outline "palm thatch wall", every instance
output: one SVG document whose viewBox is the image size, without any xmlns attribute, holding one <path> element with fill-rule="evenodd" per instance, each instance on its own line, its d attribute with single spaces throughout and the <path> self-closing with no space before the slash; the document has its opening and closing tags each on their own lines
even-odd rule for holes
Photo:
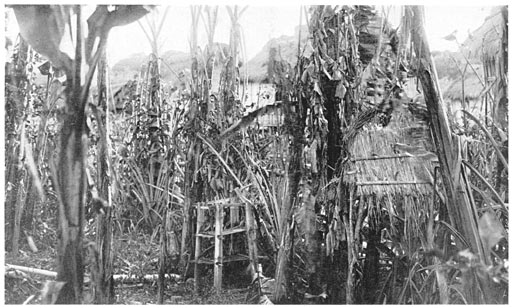
<svg viewBox="0 0 512 308">
<path fill-rule="evenodd" d="M 378 199 L 391 196 L 408 196 L 431 195 L 432 191 L 432 165 L 430 160 L 420 155 L 416 156 L 398 149 L 395 144 L 406 145 L 418 152 L 428 153 L 432 146 L 428 126 L 412 126 L 410 127 L 374 130 L 361 132 L 356 138 L 350 150 L 352 157 L 350 171 L 345 176 L 344 181 L 357 187 L 356 194 L 362 196 L 374 196 Z"/>
<path fill-rule="evenodd" d="M 351 200 L 359 200 L 359 204 L 367 211 L 368 226 L 378 231 L 384 228 L 387 240 L 394 238 L 401 238 L 399 245 L 395 243 L 398 255 L 410 256 L 421 247 L 426 247 L 426 235 L 423 227 L 427 222 L 427 218 L 432 215 L 431 208 L 434 198 L 433 187 L 434 179 L 434 168 L 437 158 L 432 152 L 433 144 L 430 135 L 429 128 L 416 122 L 416 126 L 387 128 L 360 132 L 354 141 L 350 149 L 351 159 L 343 180 L 353 194 Z M 409 154 L 408 149 L 415 153 L 415 155 Z"/>
<path fill-rule="evenodd" d="M 484 80 L 486 83 L 486 87 L 490 87 L 490 92 L 494 98 L 490 100 L 490 104 L 489 108 L 491 117 L 498 122 L 500 126 L 505 130 L 508 125 L 508 77 L 508 6 L 504 6 L 494 8 L 491 14 L 480 28 L 473 32 L 472 36 L 463 43 L 470 51 L 471 57 L 478 58 L 482 61 L 484 70 Z M 487 96 L 486 98 L 486 111 L 487 109 Z"/>
</svg>

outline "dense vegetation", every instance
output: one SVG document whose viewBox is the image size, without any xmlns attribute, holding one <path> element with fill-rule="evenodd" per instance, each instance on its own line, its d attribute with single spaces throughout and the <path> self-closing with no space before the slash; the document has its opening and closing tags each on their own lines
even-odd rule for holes
<svg viewBox="0 0 512 308">
<path fill-rule="evenodd" d="M 433 53 L 433 62 L 424 31 L 423 7 L 404 6 L 401 27 L 393 30 L 382 13 L 369 6 L 313 6 L 304 8 L 296 36 L 269 43 L 250 65 L 242 63 L 245 58 L 240 22 L 248 8 L 227 7 L 231 30 L 228 46 L 214 43 L 219 7 L 191 6 L 190 54 L 159 51 L 163 23 L 170 8 L 139 6 L 99 6 L 87 17 L 80 6 L 11 6 L 21 29 L 10 61 L 6 64 L 5 181 L 6 303 L 191 304 L 265 303 L 394 304 L 508 304 L 508 117 L 508 98 L 507 7 L 500 8 L 495 41 L 475 58 L 461 53 Z M 105 54 L 110 28 L 137 21 L 141 24 L 153 49 L 149 57 L 139 55 L 109 68 Z M 441 78 L 457 81 L 464 76 L 471 69 L 483 89 L 475 95 L 466 93 L 463 82 L 461 111 L 462 123 L 446 112 Z M 65 25 L 73 29 L 74 57 L 59 51 Z M 247 68 L 253 70 L 251 82 L 261 82 L 257 99 L 248 98 Z M 477 113 L 466 112 L 465 97 L 486 105 Z M 207 41 L 204 45 L 198 40 L 204 28 Z M 112 84 L 123 85 L 112 94 Z"/>
</svg>

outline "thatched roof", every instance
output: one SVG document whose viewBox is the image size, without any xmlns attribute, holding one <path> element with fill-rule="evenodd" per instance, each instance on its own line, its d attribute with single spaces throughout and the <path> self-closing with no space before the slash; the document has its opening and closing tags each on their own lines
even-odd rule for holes
<svg viewBox="0 0 512 308">
<path fill-rule="evenodd" d="M 349 168 L 344 178 L 345 183 L 356 186 L 358 196 L 372 196 L 378 198 L 400 196 L 426 196 L 432 194 L 432 167 L 430 161 L 421 156 L 412 156 L 393 147 L 396 143 L 422 149 L 426 154 L 431 147 L 429 129 L 425 126 L 416 126 L 412 127 L 363 131 L 359 133 L 350 149 L 352 157 Z"/>
<path fill-rule="evenodd" d="M 503 36 L 503 24 L 504 20 L 501 11 L 502 7 L 494 7 L 490 16 L 487 17 L 483 25 L 473 32 L 469 38 L 462 44 L 470 50 L 470 56 L 473 58 L 479 58 L 483 59 L 488 58 L 493 58 L 499 55 L 501 47 L 501 39 Z"/>
<path fill-rule="evenodd" d="M 467 74 L 464 80 L 464 95 L 466 99 L 471 100 L 477 100 L 482 93 L 484 89 L 480 81 L 476 75 L 472 72 Z M 462 81 L 463 80 L 459 79 L 454 81 L 447 87 L 443 91 L 443 97 L 455 101 L 462 101 Z M 480 75 L 483 76 L 483 73 Z"/>
</svg>

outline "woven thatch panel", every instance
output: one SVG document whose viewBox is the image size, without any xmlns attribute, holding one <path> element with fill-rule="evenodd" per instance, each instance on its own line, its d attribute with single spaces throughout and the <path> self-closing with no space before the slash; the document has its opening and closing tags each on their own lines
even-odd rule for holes
<svg viewBox="0 0 512 308">
<path fill-rule="evenodd" d="M 421 126 L 398 129 L 386 129 L 360 132 L 356 138 L 350 150 L 352 157 L 351 165 L 343 181 L 357 186 L 357 193 L 364 196 L 373 195 L 378 198 L 395 195 L 408 196 L 428 195 L 432 193 L 432 179 L 433 169 L 431 161 L 420 157 L 412 156 L 396 150 L 392 145 L 399 143 L 418 148 L 419 147 L 426 152 L 431 150 L 430 136 L 428 128 Z"/>
</svg>

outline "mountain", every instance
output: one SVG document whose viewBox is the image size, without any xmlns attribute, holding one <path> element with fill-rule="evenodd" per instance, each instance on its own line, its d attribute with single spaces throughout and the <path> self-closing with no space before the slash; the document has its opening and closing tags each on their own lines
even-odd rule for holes
<svg viewBox="0 0 512 308">
<path fill-rule="evenodd" d="M 141 71 L 147 64 L 150 59 L 148 55 L 141 53 L 131 55 L 127 58 L 121 60 L 114 65 L 111 70 L 111 79 L 116 81 L 114 87 L 117 85 L 123 85 L 129 80 L 134 79 L 134 76 L 139 75 Z M 175 85 L 178 81 L 178 74 L 187 70 L 190 70 L 191 62 L 189 53 L 171 50 L 164 52 L 161 56 L 162 61 L 161 68 L 161 75 L 164 80 Z"/>
<path fill-rule="evenodd" d="M 288 36 L 284 35 L 278 38 L 274 38 L 265 44 L 261 51 L 254 56 L 247 64 L 248 79 L 252 82 L 261 82 L 266 78 L 267 72 L 267 63 L 269 56 L 269 52 L 271 48 L 276 48 L 282 59 L 285 60 L 293 66 L 296 64 L 297 59 L 297 55 L 299 32 L 299 27 L 296 27 L 294 35 Z M 301 29 L 301 46 L 303 47 L 307 40 L 308 34 L 307 26 L 303 26 Z"/>
</svg>

